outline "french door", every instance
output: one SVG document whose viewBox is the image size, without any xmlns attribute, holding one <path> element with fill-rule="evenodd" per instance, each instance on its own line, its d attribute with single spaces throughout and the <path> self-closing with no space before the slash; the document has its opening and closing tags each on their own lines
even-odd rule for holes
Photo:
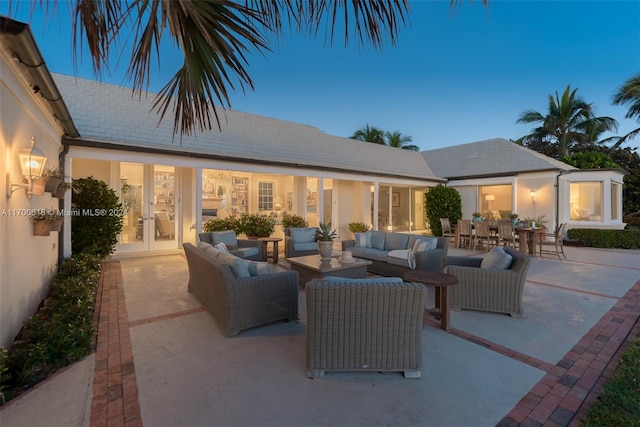
<svg viewBox="0 0 640 427">
<path fill-rule="evenodd" d="M 116 250 L 120 253 L 147 251 L 178 248 L 179 212 L 178 205 L 179 201 L 177 175 L 174 166 L 124 162 L 114 163 L 115 187 L 119 189 L 120 199 L 124 209 L 123 227 Z"/>
</svg>

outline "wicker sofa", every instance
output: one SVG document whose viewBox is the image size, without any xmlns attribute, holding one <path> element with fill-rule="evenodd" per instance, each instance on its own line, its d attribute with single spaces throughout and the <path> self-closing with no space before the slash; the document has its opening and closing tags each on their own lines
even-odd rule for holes
<svg viewBox="0 0 640 427">
<path fill-rule="evenodd" d="M 335 277 L 327 277 L 322 279 L 314 279 L 306 284 L 307 321 L 307 373 L 309 377 L 321 377 L 328 371 L 403 371 L 405 378 L 421 378 L 421 336 L 426 288 L 420 284 L 402 282 L 401 278 L 350 279 Z"/>
<path fill-rule="evenodd" d="M 513 257 L 510 267 L 504 270 L 480 268 L 483 258 L 458 256 L 449 256 L 445 258 L 445 272 L 458 277 L 458 283 L 449 289 L 450 306 L 452 310 L 468 309 L 509 314 L 513 317 L 524 318 L 524 312 L 522 298 L 525 281 L 531 260 L 529 256 L 511 247 L 507 247 L 503 250 Z"/>
<path fill-rule="evenodd" d="M 281 320 L 289 321 L 298 319 L 298 274 L 294 271 L 289 271 L 273 266 L 268 267 L 274 272 L 267 275 L 253 276 L 245 278 L 236 278 L 230 266 L 224 263 L 209 253 L 189 243 L 183 245 L 188 264 L 189 274 L 188 290 L 198 297 L 217 322 L 224 336 L 229 337 L 237 334 L 242 330 Z"/>
<path fill-rule="evenodd" d="M 390 250 L 401 250 L 413 248 L 416 240 L 436 237 L 393 232 L 371 231 L 372 247 L 356 247 L 354 239 L 342 241 L 342 251 L 350 250 L 355 257 L 366 259 L 373 263 L 366 268 L 368 272 L 379 275 L 401 277 L 411 269 L 406 261 L 407 260 L 389 257 Z M 443 272 L 444 258 L 448 254 L 449 238 L 445 237 L 437 237 L 437 245 L 436 249 L 415 252 L 415 269 Z"/>
</svg>

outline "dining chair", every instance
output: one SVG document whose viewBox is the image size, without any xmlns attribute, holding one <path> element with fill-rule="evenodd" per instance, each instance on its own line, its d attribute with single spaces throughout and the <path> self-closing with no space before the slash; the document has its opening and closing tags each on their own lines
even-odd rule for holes
<svg viewBox="0 0 640 427">
<path fill-rule="evenodd" d="M 497 244 L 507 246 L 516 247 L 516 235 L 515 237 L 513 222 L 498 222 L 498 240 Z"/>
<path fill-rule="evenodd" d="M 440 218 L 441 225 L 442 231 L 442 237 L 447 237 L 451 240 L 453 237 L 454 241 L 456 236 L 455 227 L 451 226 L 449 218 Z"/>
<path fill-rule="evenodd" d="M 471 248 L 473 239 L 471 220 L 458 220 L 457 225 L 458 234 L 456 240 L 456 248 L 460 247 L 460 243 L 462 242 L 462 248 Z"/>
<path fill-rule="evenodd" d="M 554 255 L 558 256 L 558 260 L 567 259 L 563 249 L 564 234 L 566 226 L 566 223 L 561 223 L 558 227 L 555 233 L 551 233 L 539 232 L 537 233 L 539 237 L 538 241 L 539 249 L 539 255 L 542 257 L 543 254 Z M 552 241 L 545 242 L 549 237 Z M 543 247 L 546 243 L 547 245 Z"/>
<path fill-rule="evenodd" d="M 496 238 L 492 233 L 490 229 L 490 223 L 487 221 L 480 221 L 475 223 L 475 235 L 473 243 L 473 248 L 475 251 L 476 245 L 482 247 L 484 243 L 486 246 L 486 251 L 488 251 L 492 245 L 494 247 L 497 241 Z"/>
</svg>

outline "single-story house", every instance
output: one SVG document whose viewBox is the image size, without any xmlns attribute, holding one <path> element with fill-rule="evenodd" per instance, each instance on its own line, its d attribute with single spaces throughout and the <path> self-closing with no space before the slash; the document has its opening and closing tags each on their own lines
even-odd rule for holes
<svg viewBox="0 0 640 427">
<path fill-rule="evenodd" d="M 33 313 L 46 294 L 59 260 L 71 254 L 70 215 L 65 216 L 62 230 L 47 236 L 34 236 L 28 213 L 53 206 L 71 213 L 71 196 L 55 199 L 50 193 L 28 196 L 30 178 L 20 166 L 18 154 L 30 148 L 33 136 L 36 148 L 46 155 L 46 167 L 61 167 L 67 180 L 91 176 L 109 183 L 127 209 L 115 255 L 178 252 L 184 242 L 194 242 L 205 218 L 264 211 L 280 219 L 284 212 L 303 215 L 311 225 L 332 221 L 342 239 L 349 238 L 348 222 L 363 221 L 374 228 L 415 233 L 429 233 L 424 213 L 424 194 L 437 183 L 456 187 L 462 196 L 465 218 L 477 210 L 494 217 L 518 213 L 521 217 L 547 215 L 549 229 L 560 223 L 622 228 L 622 172 L 613 170 L 581 171 L 500 138 L 419 153 L 325 134 L 315 127 L 234 111 L 220 111 L 221 130 L 174 138 L 171 120 L 159 121 L 152 109 L 154 94 L 133 97 L 132 89 L 49 72 L 28 25 L 0 16 L 0 169 L 1 186 L 6 196 L 0 198 L 0 343 L 8 347 L 26 318 Z M 26 179 L 28 188 L 19 185 Z"/>
</svg>

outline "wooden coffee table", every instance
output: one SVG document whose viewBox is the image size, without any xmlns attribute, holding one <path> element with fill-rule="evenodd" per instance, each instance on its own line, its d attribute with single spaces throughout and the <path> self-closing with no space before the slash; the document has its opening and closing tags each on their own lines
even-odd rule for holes
<svg viewBox="0 0 640 427">
<path fill-rule="evenodd" d="M 327 276 L 332 276 L 348 278 L 366 278 L 367 272 L 367 266 L 371 264 L 371 261 L 355 258 L 355 263 L 340 263 L 338 258 L 333 257 L 327 261 L 322 261 L 319 255 L 311 255 L 307 256 L 287 258 L 286 259 L 291 265 L 291 270 L 299 272 L 299 285 L 303 287 L 306 283 L 314 278 L 321 278 Z"/>
<path fill-rule="evenodd" d="M 444 273 L 422 270 L 413 270 L 406 273 L 403 279 L 407 282 L 415 282 L 420 283 L 426 286 L 435 286 L 435 309 L 425 309 L 426 313 L 432 315 L 441 322 L 441 329 L 448 331 L 450 323 L 450 309 L 447 288 L 458 283 L 458 277 Z"/>
</svg>

